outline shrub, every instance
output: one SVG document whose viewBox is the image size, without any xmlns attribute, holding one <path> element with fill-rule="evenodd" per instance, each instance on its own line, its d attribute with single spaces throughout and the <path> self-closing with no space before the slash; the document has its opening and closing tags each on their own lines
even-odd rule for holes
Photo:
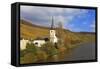
<svg viewBox="0 0 100 69">
<path fill-rule="evenodd" d="M 33 63 L 37 61 L 37 56 L 35 54 L 31 53 L 28 53 L 24 55 L 25 56 L 20 58 L 20 63 L 22 64 L 29 63 Z"/>
<path fill-rule="evenodd" d="M 25 50 L 21 50 L 20 53 L 20 57 L 24 57 L 24 55 L 28 52 Z"/>
<path fill-rule="evenodd" d="M 27 43 L 26 47 L 26 51 L 29 52 L 31 52 L 35 54 L 37 51 L 37 47 L 32 43 Z"/>
<path fill-rule="evenodd" d="M 39 47 L 36 46 L 32 43 L 29 44 L 29 42 L 26 47 L 27 54 L 28 53 L 32 53 L 37 57 L 37 61 L 43 61 L 47 59 L 47 55 L 45 51 L 44 51 Z M 31 57 L 30 55 L 29 57 Z M 33 55 L 33 57 L 34 57 L 34 56 Z"/>
<path fill-rule="evenodd" d="M 48 42 L 41 48 L 43 49 L 44 47 L 44 51 L 50 56 L 59 54 L 58 53 L 58 51 L 55 47 L 53 43 L 49 42 Z"/>
<path fill-rule="evenodd" d="M 38 50 L 36 54 L 37 58 L 39 62 L 44 61 L 46 61 L 48 56 L 46 52 L 41 50 Z"/>
</svg>

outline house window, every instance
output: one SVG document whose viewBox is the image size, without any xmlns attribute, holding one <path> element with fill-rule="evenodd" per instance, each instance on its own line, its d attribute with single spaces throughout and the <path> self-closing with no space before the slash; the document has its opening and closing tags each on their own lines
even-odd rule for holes
<svg viewBox="0 0 100 69">
<path fill-rule="evenodd" d="M 35 44 L 36 45 L 38 45 L 37 41 Z"/>
</svg>

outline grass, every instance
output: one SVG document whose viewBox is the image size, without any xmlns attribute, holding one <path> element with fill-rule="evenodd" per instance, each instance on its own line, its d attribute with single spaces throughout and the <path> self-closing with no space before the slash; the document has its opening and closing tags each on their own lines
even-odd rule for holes
<svg viewBox="0 0 100 69">
<path fill-rule="evenodd" d="M 49 29 L 46 29 L 42 28 L 42 29 L 38 27 L 34 26 L 30 26 L 30 25 L 23 24 L 22 20 L 20 26 L 21 26 L 20 31 L 21 36 L 22 38 L 31 39 L 31 38 L 34 39 L 37 37 L 49 36 Z"/>
</svg>

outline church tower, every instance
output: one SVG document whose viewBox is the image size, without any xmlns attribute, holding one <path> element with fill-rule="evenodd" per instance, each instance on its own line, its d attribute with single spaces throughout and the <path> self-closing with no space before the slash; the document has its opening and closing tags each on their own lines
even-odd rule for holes
<svg viewBox="0 0 100 69">
<path fill-rule="evenodd" d="M 57 43 L 56 30 L 55 32 L 54 25 L 54 21 L 52 16 L 52 21 L 50 31 L 50 42 L 55 43 Z"/>
</svg>

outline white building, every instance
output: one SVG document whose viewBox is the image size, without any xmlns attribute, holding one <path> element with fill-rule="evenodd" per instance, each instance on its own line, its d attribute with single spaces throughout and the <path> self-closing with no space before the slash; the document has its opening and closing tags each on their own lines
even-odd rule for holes
<svg viewBox="0 0 100 69">
<path fill-rule="evenodd" d="M 28 42 L 29 44 L 29 40 L 22 39 L 21 41 L 20 39 L 20 49 L 22 50 L 26 49 L 26 46 Z"/>
<path fill-rule="evenodd" d="M 34 42 L 32 42 L 36 45 L 34 46 L 40 47 L 47 42 L 44 41 L 46 40 L 34 40 Z"/>
<path fill-rule="evenodd" d="M 59 42 L 58 41 L 58 39 L 56 35 L 56 30 L 54 28 L 54 24 L 53 19 L 52 17 L 52 22 L 50 32 L 50 42 L 55 43 Z"/>
</svg>

